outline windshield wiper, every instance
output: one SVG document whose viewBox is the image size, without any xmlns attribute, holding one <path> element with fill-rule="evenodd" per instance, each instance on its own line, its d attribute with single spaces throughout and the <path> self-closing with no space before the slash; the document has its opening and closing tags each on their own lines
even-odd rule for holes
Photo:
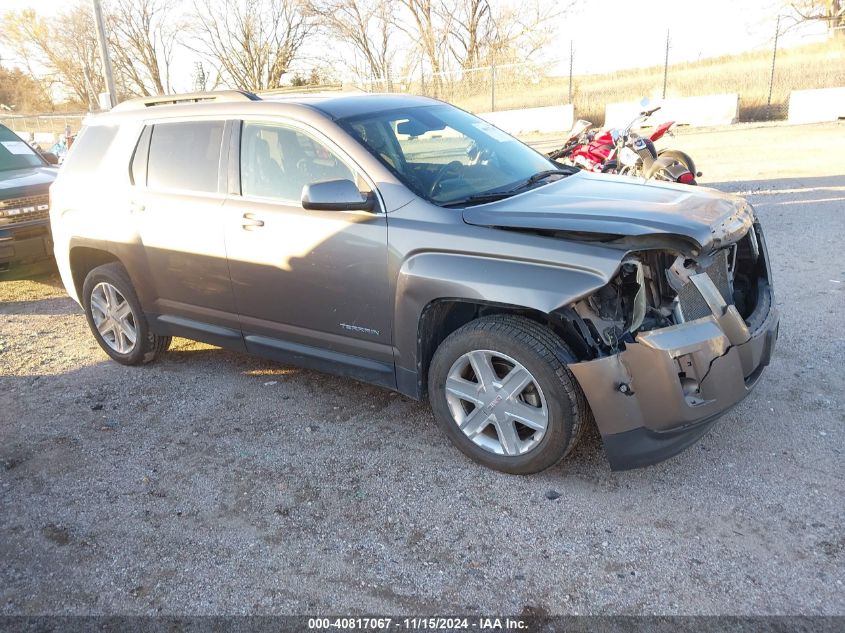
<svg viewBox="0 0 845 633">
<path fill-rule="evenodd" d="M 508 190 L 508 193 L 513 193 L 530 186 L 552 175 L 562 175 L 566 176 L 574 174 L 578 171 L 576 168 L 558 168 L 541 171 L 535 174 L 525 180 L 512 189 Z"/>
<path fill-rule="evenodd" d="M 552 175 L 561 175 L 566 176 L 571 175 L 579 171 L 576 167 L 569 168 L 565 167 L 556 169 L 544 170 L 533 175 L 512 188 L 505 190 L 492 191 L 473 195 L 461 199 L 450 201 L 440 206 L 446 207 L 461 206 L 474 203 L 479 204 L 500 200 L 509 197 L 526 188 Z"/>
<path fill-rule="evenodd" d="M 514 191 L 494 191 L 496 192 L 491 192 L 472 195 L 464 198 L 449 201 L 440 205 L 447 208 L 457 206 L 462 206 L 470 204 L 480 204 L 500 200 L 514 195 Z"/>
</svg>

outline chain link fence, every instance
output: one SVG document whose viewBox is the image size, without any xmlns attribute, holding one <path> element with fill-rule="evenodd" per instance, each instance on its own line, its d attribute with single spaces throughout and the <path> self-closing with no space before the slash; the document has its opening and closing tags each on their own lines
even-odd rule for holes
<svg viewBox="0 0 845 633">
<path fill-rule="evenodd" d="M 578 74 L 580 62 L 577 42 L 571 42 L 569 57 L 542 63 L 511 64 L 433 73 L 427 70 L 402 78 L 358 82 L 357 86 L 366 91 L 416 94 L 440 98 L 475 113 L 573 103 L 576 117 L 598 122 L 603 121 L 607 103 L 639 100 L 645 96 L 654 99 L 734 93 L 739 95 L 739 121 L 783 120 L 787 117 L 790 92 L 794 90 L 845 86 L 845 36 L 789 48 L 779 47 L 776 37 L 771 46 L 729 57 L 704 59 L 692 62 L 671 63 L 670 55 L 662 54 L 652 67 L 620 70 L 606 73 Z M 670 45 L 671 34 L 667 34 L 667 52 Z"/>
<path fill-rule="evenodd" d="M 35 141 L 42 145 L 46 143 L 53 143 L 68 130 L 73 134 L 77 134 L 87 113 L 69 113 L 67 114 L 0 115 L 0 123 L 12 130 L 27 141 Z"/>
<path fill-rule="evenodd" d="M 565 86 L 560 83 L 559 78 L 549 77 L 542 64 L 522 63 L 516 64 L 497 65 L 435 73 L 424 71 L 406 77 L 387 80 L 367 80 L 357 84 L 359 88 L 371 92 L 405 93 L 434 97 L 457 105 L 471 112 L 487 112 L 514 109 L 532 106 L 555 105 L 567 102 L 568 94 Z"/>
</svg>

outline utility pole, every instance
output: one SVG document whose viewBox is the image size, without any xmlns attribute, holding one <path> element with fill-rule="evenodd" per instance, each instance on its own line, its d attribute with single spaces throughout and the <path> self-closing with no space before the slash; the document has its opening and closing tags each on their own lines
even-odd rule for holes
<svg viewBox="0 0 845 633">
<path fill-rule="evenodd" d="M 103 67 L 103 71 L 110 107 L 116 106 L 116 96 L 112 68 L 108 48 L 104 22 L 100 0 L 92 0 L 94 17 Z"/>
<path fill-rule="evenodd" d="M 570 43 L 569 73 L 569 84 L 568 103 L 571 104 L 573 96 L 573 71 L 574 49 L 574 42 L 571 38 Z"/>
<path fill-rule="evenodd" d="M 670 43 L 670 31 L 671 30 L 667 29 L 666 38 L 665 54 L 664 65 L 664 71 L 663 84 L 662 97 L 665 101 L 667 88 L 668 68 L 669 51 Z"/>
<path fill-rule="evenodd" d="M 769 88 L 768 92 L 766 118 L 769 119 L 770 115 L 774 76 L 779 33 L 779 26 L 781 17 L 779 14 L 777 18 L 776 26 L 771 67 L 770 76 Z"/>
</svg>

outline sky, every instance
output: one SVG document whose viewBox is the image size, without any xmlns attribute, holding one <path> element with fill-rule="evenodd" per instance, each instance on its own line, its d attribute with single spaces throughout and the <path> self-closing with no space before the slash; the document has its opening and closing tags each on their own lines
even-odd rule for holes
<svg viewBox="0 0 845 633">
<path fill-rule="evenodd" d="M 688 61 L 772 46 L 778 7 L 786 3 L 777 0 L 641 0 L 580 0 L 579 7 L 558 17 L 554 28 L 558 34 L 543 55 L 551 74 L 568 74 L 570 39 L 574 42 L 574 71 L 576 75 L 658 65 L 663 64 L 667 28 L 670 34 L 669 62 Z M 0 0 L 0 11 L 31 8 L 44 15 L 56 14 L 68 5 L 67 0 Z M 176 90 L 189 90 L 194 62 L 200 60 L 195 53 L 182 49 L 176 56 L 173 71 Z M 792 29 L 781 35 L 779 46 L 789 46 L 821 39 L 825 36 L 824 24 L 817 23 Z M 14 57 L 14 51 L 0 50 L 4 60 Z"/>
</svg>

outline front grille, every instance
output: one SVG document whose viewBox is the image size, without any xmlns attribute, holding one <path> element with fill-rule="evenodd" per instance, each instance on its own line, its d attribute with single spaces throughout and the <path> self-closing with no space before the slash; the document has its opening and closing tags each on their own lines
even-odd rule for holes
<svg viewBox="0 0 845 633">
<path fill-rule="evenodd" d="M 24 197 L 2 200 L 0 200 L 0 210 L 11 208 L 18 208 L 20 207 L 44 204 L 48 204 L 49 200 L 49 195 L 45 194 L 40 195 Z"/>
<path fill-rule="evenodd" d="M 728 259 L 730 249 L 727 248 L 720 251 L 715 255 L 712 263 L 705 271 L 713 282 L 727 304 L 733 304 L 728 267 Z"/>
<path fill-rule="evenodd" d="M 701 318 L 713 313 L 693 282 L 689 282 L 683 286 L 678 294 L 681 310 L 685 321 L 689 321 Z"/>
<path fill-rule="evenodd" d="M 37 210 L 39 206 L 48 206 L 49 202 L 49 196 L 45 194 L 42 195 L 22 197 L 4 200 L 0 200 L 0 226 L 7 226 L 39 220 L 47 219 L 49 215 L 49 209 Z M 35 207 L 36 211 L 6 217 L 3 212 L 13 209 L 23 209 L 21 208 Z"/>
<path fill-rule="evenodd" d="M 696 286 L 692 282 L 688 282 L 681 289 L 678 296 L 682 313 L 686 321 L 698 319 L 713 313 Z M 710 265 L 703 270 L 709 277 L 719 291 L 725 301 L 728 305 L 733 304 L 728 267 L 728 261 L 729 249 L 723 249 L 715 255 Z"/>
</svg>

